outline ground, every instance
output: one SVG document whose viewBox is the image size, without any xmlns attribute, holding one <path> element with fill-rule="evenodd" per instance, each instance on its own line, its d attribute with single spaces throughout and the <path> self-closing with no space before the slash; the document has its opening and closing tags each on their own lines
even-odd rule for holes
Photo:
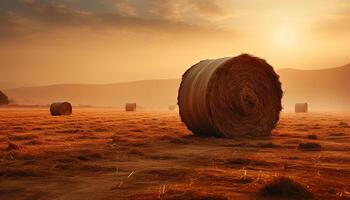
<svg viewBox="0 0 350 200">
<path fill-rule="evenodd" d="M 336 113 L 331 112 L 300 114 L 283 113 L 280 122 L 270 137 L 252 138 L 203 138 L 194 136 L 181 121 L 176 111 L 149 111 L 127 112 L 110 109 L 75 109 L 72 116 L 51 117 L 47 109 L 22 108 L 0 108 L 0 199 L 164 199 L 283 199 L 281 198 L 262 194 L 262 188 L 270 181 L 279 176 L 288 177 L 302 185 L 313 194 L 313 199 L 350 199 L 350 119 L 350 112 Z"/>
</svg>

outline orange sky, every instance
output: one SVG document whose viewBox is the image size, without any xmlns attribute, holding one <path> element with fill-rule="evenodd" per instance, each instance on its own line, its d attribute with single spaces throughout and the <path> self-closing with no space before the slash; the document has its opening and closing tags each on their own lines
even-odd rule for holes
<svg viewBox="0 0 350 200">
<path fill-rule="evenodd" d="M 164 78 L 179 78 L 188 67 L 202 59 L 230 56 L 245 52 L 264 58 L 276 68 L 292 67 L 309 69 L 341 66 L 350 62 L 350 0 L 307 0 L 303 1 L 287 0 L 179 0 L 175 1 L 157 0 L 0 0 L 0 67 L 1 81 L 40 85 L 62 83 L 105 83 Z"/>
</svg>

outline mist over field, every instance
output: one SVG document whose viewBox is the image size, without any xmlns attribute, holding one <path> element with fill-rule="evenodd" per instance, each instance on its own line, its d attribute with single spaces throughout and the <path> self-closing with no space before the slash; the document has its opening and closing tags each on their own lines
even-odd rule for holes
<svg viewBox="0 0 350 200">
<path fill-rule="evenodd" d="M 101 85 L 81 84 L 65 84 L 48 86 L 32 87 L 26 87 L 4 90 L 17 104 L 26 105 L 47 105 L 56 101 L 69 101 L 75 105 L 86 106 L 98 106 L 123 107 L 126 102 L 136 102 L 140 105 L 145 107 L 162 108 L 167 108 L 168 105 L 176 104 L 178 91 L 180 85 L 181 79 L 164 79 L 162 80 L 149 80 L 121 83 Z M 348 77 L 350 76 L 350 65 L 341 66 L 341 67 L 316 70 L 278 69 L 277 72 L 280 76 L 284 93 L 282 101 L 285 110 L 290 111 L 294 109 L 294 104 L 300 102 L 309 102 L 311 110 L 317 111 L 324 110 L 350 110 L 350 81 Z"/>
</svg>

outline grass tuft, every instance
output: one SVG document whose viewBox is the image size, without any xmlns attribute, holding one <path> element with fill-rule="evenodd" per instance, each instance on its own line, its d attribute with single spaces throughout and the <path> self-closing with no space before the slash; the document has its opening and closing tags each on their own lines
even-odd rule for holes
<svg viewBox="0 0 350 200">
<path fill-rule="evenodd" d="M 8 142 L 8 147 L 5 149 L 8 151 L 16 150 L 20 149 L 20 146 L 14 143 L 10 142 Z"/>
<path fill-rule="evenodd" d="M 317 135 L 313 133 L 314 134 L 309 134 L 308 137 L 308 139 L 318 139 L 318 136 Z"/>
<path fill-rule="evenodd" d="M 303 185 L 296 181 L 288 177 L 282 176 L 278 177 L 277 177 L 263 186 L 260 191 L 260 194 L 264 196 L 281 197 L 289 197 L 301 199 L 310 199 L 314 196 L 312 192 Z"/>
</svg>

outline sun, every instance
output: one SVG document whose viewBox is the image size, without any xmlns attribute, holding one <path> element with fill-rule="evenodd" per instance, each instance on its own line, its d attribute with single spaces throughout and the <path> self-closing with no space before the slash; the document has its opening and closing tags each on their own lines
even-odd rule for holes
<svg viewBox="0 0 350 200">
<path fill-rule="evenodd" d="M 290 48 L 295 46 L 296 44 L 296 34 L 294 30 L 291 28 L 285 27 L 280 29 L 275 32 L 275 36 L 274 38 L 277 45 L 281 47 Z"/>
</svg>

